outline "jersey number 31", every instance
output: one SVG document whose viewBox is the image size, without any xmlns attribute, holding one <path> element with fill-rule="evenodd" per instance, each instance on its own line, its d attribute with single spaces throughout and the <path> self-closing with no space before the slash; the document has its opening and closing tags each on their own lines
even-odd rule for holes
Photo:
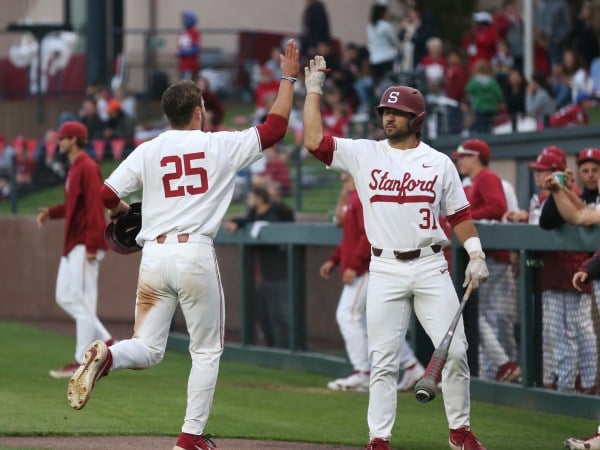
<svg viewBox="0 0 600 450">
<path fill-rule="evenodd" d="M 202 194 L 208 190 L 208 181 L 206 169 L 202 167 L 192 167 L 192 161 L 203 159 L 205 158 L 205 152 L 198 152 L 181 155 L 172 155 L 163 157 L 160 162 L 161 167 L 172 166 L 172 170 L 165 174 L 162 178 L 165 195 L 166 198 L 175 197 L 181 197 L 187 194 L 192 195 Z M 183 185 L 176 182 L 184 176 L 198 176 L 198 180 L 194 179 L 194 183 Z"/>
</svg>

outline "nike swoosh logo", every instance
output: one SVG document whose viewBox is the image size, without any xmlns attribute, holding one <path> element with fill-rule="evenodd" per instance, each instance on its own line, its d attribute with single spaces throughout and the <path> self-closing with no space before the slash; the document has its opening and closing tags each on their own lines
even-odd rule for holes
<svg viewBox="0 0 600 450">
<path fill-rule="evenodd" d="M 443 274 L 448 272 L 448 269 L 440 269 L 440 273 Z"/>
<path fill-rule="evenodd" d="M 422 167 L 425 168 L 430 168 L 433 166 L 430 165 L 422 164 Z"/>
</svg>

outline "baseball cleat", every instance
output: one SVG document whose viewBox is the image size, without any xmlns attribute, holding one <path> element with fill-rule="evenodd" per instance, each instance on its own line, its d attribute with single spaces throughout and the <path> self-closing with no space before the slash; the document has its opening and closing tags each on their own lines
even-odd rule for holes
<svg viewBox="0 0 600 450">
<path fill-rule="evenodd" d="M 49 375 L 54 378 L 58 379 L 65 378 L 70 378 L 76 371 L 79 368 L 80 364 L 76 362 L 68 364 L 61 368 L 49 371 Z"/>
<path fill-rule="evenodd" d="M 596 434 L 581 439 L 573 438 L 569 438 L 565 440 L 563 444 L 567 449 L 572 450 L 600 450 L 600 425 Z"/>
<path fill-rule="evenodd" d="M 83 361 L 71 378 L 68 385 L 67 398 L 71 407 L 77 410 L 82 409 L 90 398 L 92 391 L 97 380 L 101 377 L 107 375 L 112 364 L 112 355 L 104 342 L 96 339 L 88 348 L 85 353 Z"/>
<path fill-rule="evenodd" d="M 411 391 L 415 387 L 416 383 L 420 380 L 423 375 L 425 371 L 424 367 L 418 362 L 416 362 L 407 368 L 405 368 L 402 377 L 398 383 L 397 390 L 401 392 Z"/>
<path fill-rule="evenodd" d="M 472 431 L 470 427 L 465 426 L 457 429 L 450 429 L 449 436 L 449 445 L 452 450 L 487 450 L 478 440 Z"/>
<path fill-rule="evenodd" d="M 217 450 L 216 444 L 212 440 L 210 434 L 202 435 L 194 435 L 187 433 L 181 433 L 173 450 Z"/>
<path fill-rule="evenodd" d="M 350 391 L 367 392 L 369 388 L 370 375 L 368 372 L 354 371 L 351 375 L 345 378 L 340 378 L 332 381 L 327 384 L 327 387 L 332 390 L 341 391 Z"/>
<path fill-rule="evenodd" d="M 378 438 L 377 438 L 370 440 L 370 441 L 365 448 L 365 450 L 390 450 L 389 441 L 387 440 L 382 439 Z"/>
</svg>

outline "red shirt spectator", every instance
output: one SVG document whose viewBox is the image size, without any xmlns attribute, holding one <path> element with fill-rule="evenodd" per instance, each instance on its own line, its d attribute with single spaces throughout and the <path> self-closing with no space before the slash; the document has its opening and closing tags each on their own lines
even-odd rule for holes
<svg viewBox="0 0 600 450">
<path fill-rule="evenodd" d="M 184 29 L 178 38 L 177 45 L 177 54 L 179 58 L 179 63 L 178 68 L 181 78 L 188 80 L 193 79 L 197 74 L 199 70 L 200 37 L 200 33 L 196 26 L 197 18 L 193 12 L 189 11 L 184 11 L 181 13 Z"/>
<path fill-rule="evenodd" d="M 446 68 L 444 76 L 445 80 L 445 92 L 448 97 L 461 102 L 464 98 L 466 93 L 465 88 L 469 78 L 469 75 L 464 66 L 458 52 L 452 51 L 447 56 Z"/>
<path fill-rule="evenodd" d="M 290 194 L 292 190 L 292 184 L 289 172 L 289 169 L 286 163 L 277 151 L 275 147 L 270 147 L 262 151 L 267 161 L 266 162 L 265 169 L 261 175 L 267 179 L 267 181 L 273 182 L 280 186 L 281 192 L 282 195 L 286 196 Z"/>
</svg>

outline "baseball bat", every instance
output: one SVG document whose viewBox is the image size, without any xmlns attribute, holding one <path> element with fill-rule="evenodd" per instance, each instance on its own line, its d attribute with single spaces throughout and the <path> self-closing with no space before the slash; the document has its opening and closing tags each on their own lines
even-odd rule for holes
<svg viewBox="0 0 600 450">
<path fill-rule="evenodd" d="M 473 286 L 470 282 L 463 296 L 458 309 L 452 321 L 446 334 L 441 342 L 435 350 L 427 366 L 424 374 L 421 380 L 419 380 L 415 386 L 414 390 L 416 398 L 419 402 L 426 403 L 434 399 L 437 391 L 437 386 L 441 379 L 442 371 L 448 356 L 448 351 L 457 325 L 461 317 L 462 312 L 470 296 Z"/>
</svg>

